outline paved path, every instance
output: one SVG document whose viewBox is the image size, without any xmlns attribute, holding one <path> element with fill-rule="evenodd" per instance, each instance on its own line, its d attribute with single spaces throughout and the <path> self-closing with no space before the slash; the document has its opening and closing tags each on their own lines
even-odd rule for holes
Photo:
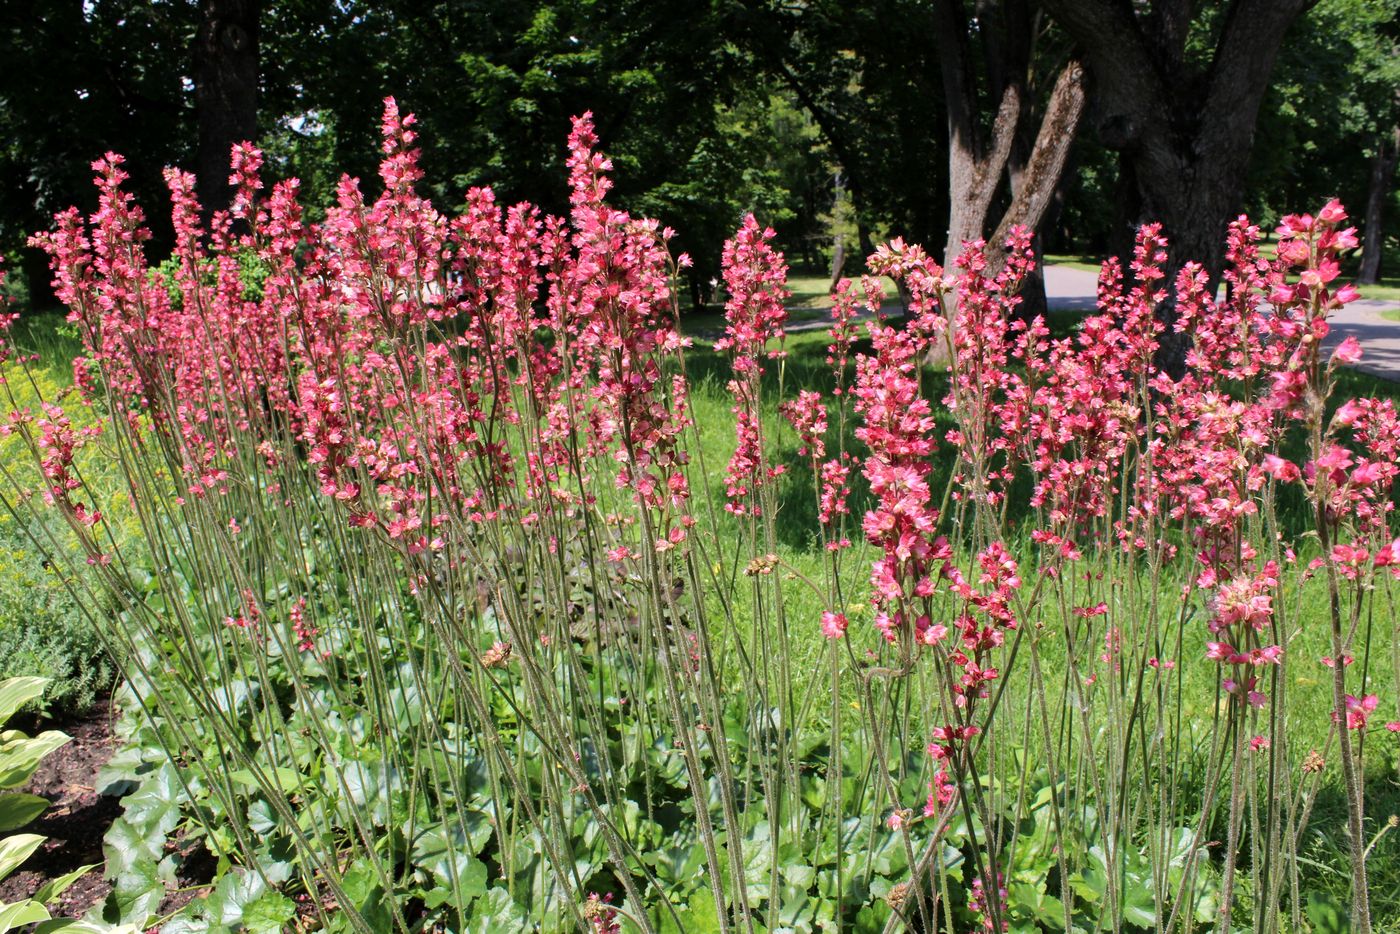
<svg viewBox="0 0 1400 934">
<path fill-rule="evenodd" d="M 1363 345 L 1363 357 L 1355 369 L 1386 379 L 1400 381 L 1400 322 L 1382 318 L 1381 311 L 1400 310 L 1400 303 L 1381 300 L 1358 300 L 1330 316 L 1331 331 L 1323 346 L 1329 351 L 1349 335 L 1354 335 Z M 1097 273 L 1068 266 L 1049 265 L 1044 268 L 1048 306 L 1051 310 L 1088 312 L 1096 307 Z M 830 322 L 824 313 L 789 323 L 785 329 L 791 333 L 829 328 Z M 718 336 L 721 328 L 698 330 L 693 336 L 711 339 Z M 889 302 L 884 308 L 885 314 L 898 315 L 901 309 L 897 302 Z M 865 320 L 872 316 L 863 312 L 857 315 L 857 320 Z"/>
<path fill-rule="evenodd" d="M 1381 317 L 1383 311 L 1400 309 L 1400 303 L 1377 300 L 1360 300 L 1351 303 L 1329 317 L 1330 332 L 1323 346 L 1329 351 L 1348 336 L 1355 336 L 1363 348 L 1363 356 L 1356 369 L 1383 378 L 1400 381 L 1400 322 Z M 1044 269 L 1048 305 L 1053 310 L 1071 310 L 1088 311 L 1095 307 L 1097 274 L 1072 267 L 1050 265 Z"/>
</svg>

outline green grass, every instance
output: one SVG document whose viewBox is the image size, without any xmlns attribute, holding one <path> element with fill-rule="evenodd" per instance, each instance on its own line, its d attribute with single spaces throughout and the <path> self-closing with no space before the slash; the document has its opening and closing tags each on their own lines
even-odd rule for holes
<svg viewBox="0 0 1400 934">
<path fill-rule="evenodd" d="M 1358 287 L 1364 299 L 1372 299 L 1396 302 L 1400 302 L 1400 277 L 1381 277 L 1377 284 L 1360 286 Z M 1400 320 L 1395 317 L 1397 311 L 1391 311 L 1384 314 L 1394 320 Z"/>
<path fill-rule="evenodd" d="M 822 274 L 809 274 L 800 272 L 789 276 L 787 282 L 791 295 L 788 304 L 789 311 L 797 309 L 825 309 L 831 307 L 830 288 L 830 276 Z M 880 281 L 887 295 L 893 300 L 897 295 L 895 284 L 889 277 L 880 277 Z M 859 276 L 853 275 L 848 277 L 858 284 Z"/>
</svg>

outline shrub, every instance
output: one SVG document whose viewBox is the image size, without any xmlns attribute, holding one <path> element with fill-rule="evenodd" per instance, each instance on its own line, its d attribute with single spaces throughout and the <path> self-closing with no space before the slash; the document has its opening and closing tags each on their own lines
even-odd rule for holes
<svg viewBox="0 0 1400 934">
<path fill-rule="evenodd" d="M 0 677 L 37 676 L 52 680 L 53 686 L 42 699 L 47 710 L 84 711 L 113 684 L 114 672 L 96 630 L 26 533 L 16 534 L 16 520 L 0 521 Z"/>
<path fill-rule="evenodd" d="M 1275 261 L 1259 259 L 1260 232 L 1242 218 L 1230 228 L 1227 300 L 1191 265 L 1174 285 L 1178 322 L 1194 336 L 1190 371 L 1179 381 L 1156 369 L 1167 245 L 1155 226 L 1142 229 L 1129 270 L 1106 264 L 1099 311 L 1066 339 L 1015 316 L 1031 238 L 1016 230 L 998 270 L 970 243 L 952 271 L 897 239 L 869 259 L 908 294 L 910 315 L 899 327 L 881 317 L 880 279 L 838 286 L 828 360 L 832 392 L 786 391 L 784 260 L 752 217 L 725 246 L 727 387 L 736 433 L 716 492 L 676 311 L 668 230 L 608 206 L 609 167 L 584 116 L 569 137 L 570 217 L 556 219 L 476 189 L 451 220 L 420 198 L 412 129 L 387 102 L 381 194 L 372 202 L 347 178 L 323 224 L 304 224 L 293 180 L 263 192 L 256 149 L 234 148 L 235 207 L 202 231 L 189 175 L 167 171 L 177 243 L 172 273 L 151 273 L 119 156 L 97 162 L 100 209 L 87 223 L 71 210 L 41 239 L 84 345 L 84 401 L 102 417 L 90 426 L 57 406 L 18 406 L 12 423 L 44 479 L 35 482 L 84 547 L 88 572 L 71 577 L 122 610 L 109 634 L 146 718 L 132 775 L 146 791 L 114 832 L 115 912 L 144 924 L 160 900 L 170 834 L 197 835 L 224 871 L 192 923 L 288 924 L 297 912 L 331 930 L 546 930 L 1019 929 L 1298 927 L 1312 907 L 1305 834 L 1325 780 L 1344 804 L 1353 925 L 1370 926 L 1362 738 L 1384 737 L 1370 651 L 1400 558 L 1391 518 L 1400 424 L 1388 399 L 1331 401 L 1335 368 L 1361 353 L 1350 340 L 1325 357 L 1326 315 L 1357 295 L 1335 284 L 1338 254 L 1356 244 L 1340 205 L 1284 221 Z M 100 428 L 130 496 L 100 504 L 78 465 Z M 799 561 L 780 538 L 778 515 L 800 495 L 812 503 L 815 556 Z M 148 552 L 128 548 L 112 527 L 137 520 Z M 248 252 L 257 255 L 260 290 L 244 291 Z M 940 347 L 951 368 L 942 378 L 922 365 Z M 1315 679 L 1319 644 L 1333 664 Z"/>
</svg>

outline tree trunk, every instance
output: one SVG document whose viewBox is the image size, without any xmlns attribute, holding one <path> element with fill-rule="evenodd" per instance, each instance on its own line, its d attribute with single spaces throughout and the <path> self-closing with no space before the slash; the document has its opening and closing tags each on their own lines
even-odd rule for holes
<svg viewBox="0 0 1400 934">
<path fill-rule="evenodd" d="M 1085 51 L 1095 84 L 1099 135 L 1107 146 L 1119 150 L 1124 175 L 1131 173 L 1138 201 L 1136 223 L 1160 221 L 1171 244 L 1168 284 L 1186 260 L 1200 261 L 1216 282 L 1223 264 L 1222 245 L 1228 222 L 1238 207 L 1257 117 L 1280 46 L 1290 24 L 1317 0 L 1232 0 L 1225 11 L 1215 51 L 1208 68 L 1200 73 L 1186 63 L 1184 52 L 1193 5 L 1189 0 L 1162 0 L 1144 15 L 1135 5 L 1108 0 L 1045 0 L 1045 7 Z M 1158 356 L 1158 366 L 1175 375 L 1183 374 L 1190 335 L 1178 335 L 1169 327 Z M 1168 302 L 1161 311 L 1168 325 L 1175 322 L 1175 308 Z"/>
<path fill-rule="evenodd" d="M 1190 334 L 1175 331 L 1176 310 L 1172 297 L 1177 272 L 1189 261 L 1200 262 L 1209 275 L 1212 291 L 1217 287 L 1224 264 L 1224 247 L 1229 223 L 1239 209 L 1238 202 L 1244 179 L 1246 150 L 1236 164 L 1215 163 L 1194 166 L 1194 174 L 1202 183 L 1183 198 L 1181 192 L 1172 190 L 1168 179 L 1137 173 L 1139 189 L 1143 197 L 1142 222 L 1160 221 L 1169 244 L 1169 259 L 1165 266 L 1168 299 L 1159 308 L 1159 317 L 1167 326 L 1160 338 L 1157 365 L 1177 380 L 1186 373 L 1186 357 L 1191 345 Z M 1187 162 L 1182 169 L 1183 174 L 1192 174 L 1192 166 Z"/>
<path fill-rule="evenodd" d="M 858 219 L 857 226 L 858 242 L 862 253 L 861 262 L 861 268 L 864 272 L 866 260 L 875 252 L 875 246 L 869 226 L 865 222 Z"/>
<path fill-rule="evenodd" d="M 205 215 L 227 207 L 232 197 L 228 183 L 231 147 L 238 142 L 255 140 L 257 133 L 257 96 L 259 76 L 258 43 L 258 0 L 201 0 L 202 21 L 195 40 L 194 53 L 195 101 L 198 126 L 197 189 Z"/>
<path fill-rule="evenodd" d="M 1010 176 L 1011 202 L 988 241 L 987 256 L 992 271 L 1005 261 L 1004 243 L 1013 226 L 1022 225 L 1035 229 L 1054 195 L 1085 108 L 1085 69 L 1078 60 L 1071 60 L 1060 73 L 1028 152 L 1024 158 L 1031 108 L 1026 81 L 1030 70 L 1035 22 L 1024 2 L 1006 0 L 1000 5 L 1006 40 L 999 38 L 990 1 L 977 7 L 989 91 L 999 104 L 988 135 L 980 127 L 976 72 L 971 65 L 967 20 L 960 0 L 936 0 L 932 8 L 933 29 L 938 44 L 941 76 L 948 106 L 950 214 L 942 261 L 945 269 L 952 269 L 966 242 L 986 238 L 991 206 L 1003 173 Z M 1034 276 L 1025 285 L 1029 312 L 1045 309 L 1044 279 Z M 945 363 L 946 345 L 940 342 L 931 349 L 927 362 L 934 365 Z"/>
<path fill-rule="evenodd" d="M 842 210 L 844 197 L 844 180 L 842 174 L 839 170 L 834 174 L 833 184 L 834 190 L 832 212 L 832 220 L 834 231 L 832 253 L 828 291 L 834 290 L 842 276 L 846 259 L 845 241 L 843 227 L 844 219 Z"/>
<path fill-rule="evenodd" d="M 1379 140 L 1372 161 L 1363 225 L 1363 238 L 1361 264 L 1357 282 L 1362 285 L 1375 285 L 1379 280 L 1383 247 L 1382 210 L 1400 154 L 1400 126 L 1393 128 L 1389 141 L 1383 137 Z"/>
<path fill-rule="evenodd" d="M 961 0 L 935 0 L 931 9 L 934 36 L 939 52 L 940 73 L 947 104 L 950 214 L 942 261 L 943 267 L 951 269 L 965 242 L 984 237 L 987 217 L 998 184 L 1009 159 L 1022 107 L 1023 89 L 1019 80 L 1003 83 L 989 139 L 981 131 L 975 71 L 972 66 L 968 37 L 968 21 Z M 997 60 L 996 48 L 989 45 L 989 55 Z"/>
<path fill-rule="evenodd" d="M 1052 92 L 1029 158 L 1025 165 L 1013 178 L 1013 199 L 989 241 L 989 258 L 996 267 L 1004 260 L 1004 243 L 1013 226 L 1025 226 L 1037 231 L 1054 198 L 1067 163 L 1074 138 L 1086 108 L 1085 71 L 1080 61 L 1072 60 L 1063 69 Z"/>
</svg>

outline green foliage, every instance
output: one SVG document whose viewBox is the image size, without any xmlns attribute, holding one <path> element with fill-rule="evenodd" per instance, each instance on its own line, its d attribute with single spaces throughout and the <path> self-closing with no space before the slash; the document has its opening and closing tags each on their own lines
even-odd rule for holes
<svg viewBox="0 0 1400 934">
<path fill-rule="evenodd" d="M 53 547 L 77 549 L 75 544 L 58 518 L 42 521 L 26 514 L 22 520 L 6 509 L 0 510 L 0 677 L 36 676 L 52 680 L 41 701 L 49 711 L 82 711 L 111 686 L 115 672 L 92 621 L 92 614 L 106 611 L 101 602 L 80 599 L 45 555 Z M 66 361 L 73 356 L 75 343 L 54 316 L 24 318 L 15 339 L 27 352 L 39 354 L 39 362 L 23 369 L 11 361 L 2 368 L 9 400 L 20 406 L 36 407 L 41 399 L 64 399 L 72 382 Z M 116 465 L 95 449 L 84 451 L 80 458 L 83 471 L 116 498 Z M 36 478 L 24 473 L 20 438 L 12 436 L 0 440 L 0 456 L 6 460 L 9 476 L 32 488 Z M 72 414 L 79 425 L 94 414 L 77 406 Z M 118 524 L 125 541 L 130 542 L 136 529 Z M 115 499 L 103 507 L 116 505 Z"/>
<path fill-rule="evenodd" d="M 427 178 L 443 180 L 432 194 L 442 204 L 460 203 L 465 186 L 490 184 L 505 201 L 525 199 L 562 211 L 560 140 L 571 116 L 592 109 L 619 170 L 618 204 L 657 216 L 681 232 L 677 247 L 693 255 L 692 299 L 705 302 L 725 228 L 748 209 L 778 230 L 785 250 L 812 265 L 823 262 L 834 169 L 845 172 L 861 228 L 939 246 L 947 227 L 947 129 L 928 5 L 906 0 L 746 4 L 579 0 L 473 5 L 276 0 L 262 4 L 260 24 L 260 139 L 273 175 L 296 175 L 311 205 L 330 203 L 342 171 L 371 180 L 375 166 L 370 151 L 382 96 L 393 94 L 421 118 Z M 108 149 L 127 155 L 138 200 L 152 206 L 166 200 L 159 167 L 190 164 L 197 126 L 188 64 L 201 6 L 172 0 L 118 0 L 64 5 L 18 0 L 0 12 L 9 66 L 0 77 L 0 170 L 12 183 L 0 189 L 0 253 L 21 257 L 24 272 L 12 287 L 46 301 L 48 279 L 38 251 L 22 250 L 23 239 L 76 197 L 90 197 L 90 161 Z M 1243 206 L 1268 222 L 1286 205 L 1316 203 L 1335 193 L 1356 209 L 1365 198 L 1369 155 L 1396 119 L 1396 0 L 1322 0 L 1290 32 L 1263 108 Z M 1119 194 L 1117 160 L 1085 126 L 1070 167 L 1062 216 L 1048 235 L 1059 250 L 1107 249 Z M 1058 27 L 1048 19 L 1039 33 L 1030 88 L 1045 96 L 1067 49 Z M 1195 15 L 1186 52 L 1189 60 L 1207 59 L 1223 17 L 1206 4 Z M 152 211 L 156 255 L 168 249 L 170 232 L 162 211 Z M 984 120 L 996 102 L 981 101 Z M 1400 213 L 1394 194 L 1386 210 Z"/>
<path fill-rule="evenodd" d="M 0 833 L 23 827 L 41 814 L 48 804 L 43 798 L 14 791 L 29 781 L 45 756 L 69 742 L 70 736 L 51 730 L 31 738 L 15 730 L 2 730 L 0 734 Z M 72 934 L 81 934 L 81 929 L 66 921 L 53 921 L 46 906 L 94 866 L 85 866 L 51 881 L 39 889 L 33 897 L 17 903 L 0 903 L 0 934 L 34 924 L 42 931 L 68 931 Z M 42 678 L 13 678 L 0 681 L 0 728 L 20 709 L 42 696 L 48 682 Z M 11 875 L 46 839 L 36 834 L 16 834 L 0 838 L 0 881 Z"/>
<path fill-rule="evenodd" d="M 54 686 L 42 699 L 49 710 L 83 710 L 90 706 L 97 695 L 109 688 L 115 674 L 96 632 L 71 593 L 11 516 L 0 518 L 0 678 L 31 674 L 53 680 Z"/>
<path fill-rule="evenodd" d="M 1257 140 L 1244 209 L 1263 223 L 1275 222 L 1290 204 L 1313 204 L 1338 195 L 1358 216 L 1366 200 L 1371 158 L 1378 144 L 1389 137 L 1400 118 L 1400 98 L 1394 92 L 1400 81 L 1400 3 L 1396 0 L 1322 0 L 1295 25 L 1280 54 L 1273 85 L 1261 109 Z M 1400 209 L 1400 199 L 1393 190 L 1386 207 L 1392 232 Z"/>
</svg>

